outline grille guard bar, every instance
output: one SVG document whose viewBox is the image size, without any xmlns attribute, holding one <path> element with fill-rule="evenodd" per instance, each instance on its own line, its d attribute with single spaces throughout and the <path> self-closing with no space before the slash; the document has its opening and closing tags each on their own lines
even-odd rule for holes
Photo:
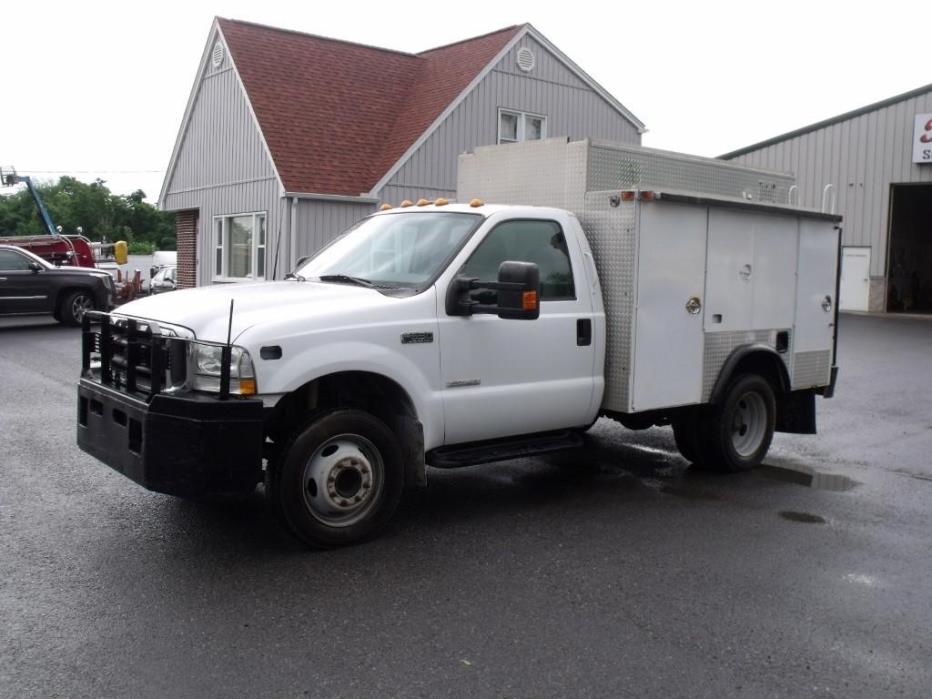
<svg viewBox="0 0 932 699">
<path fill-rule="evenodd" d="M 178 348 L 184 349 L 180 355 L 185 363 L 184 370 L 184 383 L 188 378 L 186 365 L 189 345 L 196 344 L 221 347 L 221 366 L 219 400 L 230 399 L 231 380 L 230 371 L 232 344 L 168 336 L 161 333 L 157 322 L 144 322 L 131 318 L 121 321 L 119 330 L 115 331 L 116 324 L 110 314 L 97 311 L 87 311 L 82 320 L 82 377 L 98 379 L 102 385 L 134 394 L 145 393 L 147 402 L 166 388 L 166 371 L 171 369 L 172 356 L 179 357 Z M 125 345 L 125 380 L 121 381 L 114 371 L 115 356 L 114 344 Z M 140 370 L 149 375 L 149 387 L 140 386 L 139 377 Z M 99 354 L 99 377 L 94 376 L 93 355 Z M 115 337 L 118 333 L 123 339 L 118 344 Z"/>
</svg>

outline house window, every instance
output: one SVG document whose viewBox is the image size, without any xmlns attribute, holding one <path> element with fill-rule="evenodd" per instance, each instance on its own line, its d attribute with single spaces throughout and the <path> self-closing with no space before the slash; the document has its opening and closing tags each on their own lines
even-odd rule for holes
<svg viewBox="0 0 932 699">
<path fill-rule="evenodd" d="M 546 138 L 546 124 L 547 118 L 544 116 L 508 110 L 499 109 L 499 120 L 498 143 L 511 143 L 529 140 L 538 140 Z"/>
<path fill-rule="evenodd" d="M 266 258 L 266 212 L 256 212 L 214 217 L 214 278 L 221 280 L 241 280 L 264 279 Z"/>
</svg>

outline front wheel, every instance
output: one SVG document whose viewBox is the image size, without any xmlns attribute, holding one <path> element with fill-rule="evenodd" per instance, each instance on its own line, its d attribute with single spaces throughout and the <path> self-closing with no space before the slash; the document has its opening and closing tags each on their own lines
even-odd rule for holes
<svg viewBox="0 0 932 699">
<path fill-rule="evenodd" d="M 317 548 L 329 548 L 356 543 L 375 536 L 387 522 L 397 506 L 403 489 L 404 477 L 401 450 L 393 433 L 381 420 L 360 410 L 344 409 L 323 415 L 296 433 L 271 468 L 268 494 L 274 507 L 291 530 L 307 545 Z"/>
<path fill-rule="evenodd" d="M 55 315 L 56 319 L 67 325 L 74 326 L 80 326 L 84 316 L 87 311 L 95 310 L 95 304 L 93 296 L 88 290 L 77 290 L 71 292 L 64 297 Z"/>
<path fill-rule="evenodd" d="M 776 401 L 772 387 L 766 379 L 756 374 L 743 374 L 734 378 L 729 385 L 722 403 L 711 410 L 702 417 L 700 429 L 700 453 L 697 465 L 708 470 L 735 472 L 747 470 L 759 465 L 769 449 L 775 428 L 776 412 Z"/>
</svg>

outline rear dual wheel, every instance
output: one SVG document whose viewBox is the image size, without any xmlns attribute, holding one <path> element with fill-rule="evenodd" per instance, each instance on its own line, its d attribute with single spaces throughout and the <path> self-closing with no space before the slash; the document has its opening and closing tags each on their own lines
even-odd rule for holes
<svg viewBox="0 0 932 699">
<path fill-rule="evenodd" d="M 759 465 L 769 449 L 774 432 L 776 416 L 776 399 L 770 383 L 761 376 L 754 374 L 742 374 L 733 378 L 726 389 L 724 400 L 719 404 L 690 412 L 674 420 L 673 427 L 677 446 L 683 456 L 698 468 L 715 471 L 736 472 L 747 470 Z"/>
</svg>

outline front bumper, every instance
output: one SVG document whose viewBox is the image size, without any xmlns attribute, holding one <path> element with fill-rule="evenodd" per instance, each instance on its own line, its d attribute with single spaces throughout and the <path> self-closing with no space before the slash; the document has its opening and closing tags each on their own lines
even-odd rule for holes
<svg viewBox="0 0 932 699">
<path fill-rule="evenodd" d="M 81 449 L 149 490 L 179 496 L 194 496 L 217 493 L 250 491 L 262 479 L 262 449 L 264 438 L 262 400 L 239 399 L 221 400 L 189 394 L 181 395 L 155 394 L 148 402 L 88 379 L 81 379 L 78 388 L 78 415 L 77 442 Z"/>
</svg>

